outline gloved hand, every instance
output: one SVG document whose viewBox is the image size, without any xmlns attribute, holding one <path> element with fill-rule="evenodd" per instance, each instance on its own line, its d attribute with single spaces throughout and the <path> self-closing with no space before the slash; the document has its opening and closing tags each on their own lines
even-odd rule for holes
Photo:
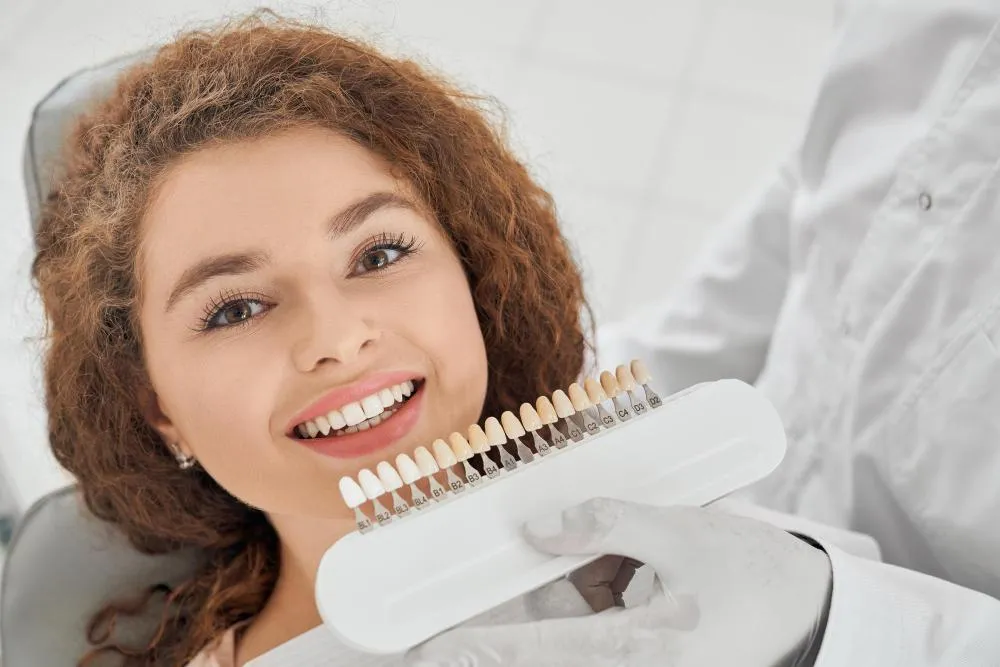
<svg viewBox="0 0 1000 667">
<path fill-rule="evenodd" d="M 824 628 L 832 581 L 829 559 L 824 552 L 771 525 L 709 509 L 682 507 L 662 508 L 597 498 L 547 519 L 525 525 L 525 537 L 536 549 L 553 554 L 614 554 L 636 558 L 654 569 L 661 587 L 646 604 L 629 609 L 615 607 L 595 615 L 502 626 L 460 627 L 437 636 L 406 654 L 406 664 L 412 667 L 453 666 L 564 667 L 699 667 L 721 665 L 764 667 L 811 664 Z"/>
</svg>

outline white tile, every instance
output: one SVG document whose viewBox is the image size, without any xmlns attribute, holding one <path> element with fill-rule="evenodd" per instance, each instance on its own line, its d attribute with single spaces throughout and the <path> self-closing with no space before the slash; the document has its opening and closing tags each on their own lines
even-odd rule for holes
<svg viewBox="0 0 1000 667">
<path fill-rule="evenodd" d="M 755 10 L 745 5 L 718 6 L 707 32 L 705 47 L 693 71 L 693 79 L 699 85 L 800 106 L 815 91 L 832 34 L 832 27 L 818 20 Z"/>
<path fill-rule="evenodd" d="M 839 1 L 840 3 L 857 0 L 750 0 L 708 0 L 717 5 L 733 7 L 748 7 L 762 12 L 779 13 L 794 16 L 809 18 L 828 25 L 833 25 L 835 7 Z"/>
<path fill-rule="evenodd" d="M 597 322 L 622 315 L 629 297 L 622 290 L 623 261 L 627 263 L 636 239 L 636 231 L 640 221 L 641 203 L 634 198 L 605 196 L 582 189 L 566 188 L 554 193 L 563 231 L 573 249 L 584 277 L 585 289 Z"/>
<path fill-rule="evenodd" d="M 633 232 L 632 241 L 621 263 L 624 282 L 620 288 L 625 302 L 621 314 L 629 313 L 648 305 L 660 302 L 668 297 L 723 217 L 708 212 L 666 201 L 652 201 L 640 214 L 640 220 Z"/>
<path fill-rule="evenodd" d="M 547 183 L 554 185 L 568 184 L 610 191 L 639 193 L 646 187 L 660 132 L 671 105 L 672 96 L 668 90 L 657 90 L 579 73 L 571 73 L 544 66 L 527 64 L 513 74 L 522 87 L 507 100 L 515 142 Z"/>
<path fill-rule="evenodd" d="M 678 116 L 678 125 L 672 129 L 676 134 L 665 160 L 666 168 L 661 181 L 661 194 L 668 199 L 689 202 L 706 210 L 721 214 L 729 210 L 739 198 L 764 177 L 798 140 L 804 117 L 780 113 L 770 108 L 755 108 L 716 98 L 694 97 Z"/>
<path fill-rule="evenodd" d="M 419 40 L 441 40 L 456 43 L 482 45 L 505 48 L 521 46 L 527 31 L 532 30 L 538 16 L 540 0 L 397 0 L 392 27 L 401 35 Z"/>
<path fill-rule="evenodd" d="M 678 77 L 685 66 L 697 38 L 702 0 L 671 0 L 664 2 L 645 0 L 619 0 L 611 4 L 601 1 L 555 0 L 546 15 L 544 26 L 531 50 L 541 57 L 584 66 L 617 75 L 624 79 L 638 78 L 661 80 Z"/>
</svg>

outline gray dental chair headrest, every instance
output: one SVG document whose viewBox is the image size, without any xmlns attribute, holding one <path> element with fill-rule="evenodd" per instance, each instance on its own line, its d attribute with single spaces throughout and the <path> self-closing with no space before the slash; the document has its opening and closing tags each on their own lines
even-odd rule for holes
<svg viewBox="0 0 1000 667">
<path fill-rule="evenodd" d="M 97 519 L 85 509 L 75 488 L 69 487 L 46 496 L 29 509 L 15 533 L 4 564 L 2 591 L 0 598 L 0 647 L 3 667 L 73 667 L 89 648 L 86 632 L 91 617 L 109 601 L 131 599 L 157 583 L 178 584 L 191 575 L 198 564 L 198 555 L 191 550 L 162 556 L 147 556 L 133 549 L 113 527 Z M 124 626 L 124 632 L 115 634 L 130 643 L 142 641 L 150 635 L 155 618 L 148 615 Z"/>
<path fill-rule="evenodd" d="M 91 616 L 111 600 L 131 598 L 157 583 L 176 584 L 190 576 L 200 559 L 193 550 L 161 556 L 146 556 L 133 549 L 116 530 L 93 516 L 85 508 L 76 489 L 71 487 L 46 496 L 30 508 L 21 519 L 7 552 L 0 589 L 0 651 L 3 667 L 73 667 L 88 649 L 86 629 Z M 84 70 L 65 79 L 35 107 L 26 142 L 23 164 L 33 230 L 36 226 L 39 213 L 53 183 L 60 146 L 72 129 L 74 118 L 96 100 L 112 91 L 116 77 L 125 67 L 145 56 L 141 54 L 120 58 L 101 66 Z M 148 637 L 153 619 L 148 617 L 125 626 L 126 633 L 116 635 L 130 641 Z"/>
<path fill-rule="evenodd" d="M 149 56 L 152 52 L 142 52 L 120 57 L 101 65 L 81 70 L 62 80 L 34 108 L 26 140 L 23 157 L 24 177 L 27 193 L 32 229 L 36 228 L 41 207 L 53 184 L 56 164 L 62 144 L 72 129 L 74 120 L 91 105 L 113 90 L 118 75 L 131 65 Z"/>
</svg>

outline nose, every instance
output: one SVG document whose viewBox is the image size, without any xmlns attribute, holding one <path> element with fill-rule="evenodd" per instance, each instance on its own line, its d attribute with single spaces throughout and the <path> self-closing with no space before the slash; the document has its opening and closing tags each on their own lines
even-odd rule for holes
<svg viewBox="0 0 1000 667">
<path fill-rule="evenodd" d="M 292 351 L 294 366 L 301 372 L 310 372 L 323 365 L 332 363 L 349 364 L 357 361 L 380 337 L 381 333 L 361 304 L 356 303 L 333 290 L 325 290 L 322 295 L 312 298 L 295 324 L 296 336 Z"/>
</svg>

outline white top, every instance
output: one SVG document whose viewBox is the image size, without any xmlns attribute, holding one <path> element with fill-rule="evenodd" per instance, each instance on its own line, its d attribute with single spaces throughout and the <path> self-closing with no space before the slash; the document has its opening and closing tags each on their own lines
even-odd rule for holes
<svg viewBox="0 0 1000 667">
<path fill-rule="evenodd" d="M 270 651 L 266 654 L 247 663 L 246 667 L 356 667 L 399 667 L 403 664 L 401 655 L 385 656 L 362 653 L 345 645 L 323 626 L 319 626 Z M 532 593 L 515 599 L 463 624 L 462 626 L 517 623 L 559 617 L 589 614 L 590 608 L 568 580 L 560 580 Z M 206 650 L 185 667 L 235 667 L 233 634 L 231 630 L 223 638 L 219 646 L 212 650 Z"/>
<path fill-rule="evenodd" d="M 671 297 L 630 322 L 600 330 L 598 350 L 602 368 L 639 355 L 645 360 L 662 395 L 700 381 L 734 377 L 756 383 L 772 399 L 786 423 L 790 449 L 779 471 L 752 490 L 751 498 L 769 507 L 875 536 L 885 560 L 908 570 L 853 557 L 831 548 L 834 573 L 832 609 L 818 665 L 1000 665 L 1000 465 L 1000 16 L 1000 2 L 900 0 L 862 3 L 845 19 L 802 144 L 728 223 Z"/>
</svg>

